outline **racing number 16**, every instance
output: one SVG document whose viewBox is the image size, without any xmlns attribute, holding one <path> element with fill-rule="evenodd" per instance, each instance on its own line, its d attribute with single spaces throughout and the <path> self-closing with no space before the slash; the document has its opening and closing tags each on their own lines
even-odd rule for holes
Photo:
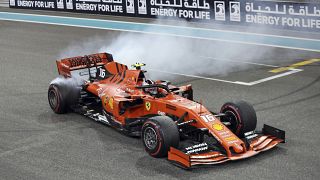
<svg viewBox="0 0 320 180">
<path fill-rule="evenodd" d="M 103 78 L 105 77 L 105 70 L 101 68 L 100 67 L 100 71 L 99 75 L 102 79 Z"/>
<path fill-rule="evenodd" d="M 200 117 L 206 122 L 211 122 L 215 120 L 214 116 L 211 114 L 207 114 L 209 115 L 204 115 Z"/>
</svg>

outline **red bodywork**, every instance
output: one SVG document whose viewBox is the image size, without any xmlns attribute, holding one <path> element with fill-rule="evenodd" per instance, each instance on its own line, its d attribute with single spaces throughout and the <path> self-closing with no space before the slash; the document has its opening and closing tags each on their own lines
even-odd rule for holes
<svg viewBox="0 0 320 180">
<path fill-rule="evenodd" d="M 160 89 L 165 96 L 160 98 L 154 97 L 136 87 L 142 84 L 144 71 L 140 70 L 129 70 L 127 66 L 116 62 L 106 53 L 89 55 L 84 58 L 90 58 L 90 66 L 103 66 L 108 76 L 104 79 L 91 82 L 87 82 L 86 90 L 100 98 L 102 103 L 103 109 L 114 117 L 114 121 L 120 125 L 125 127 L 126 119 L 131 118 L 137 118 L 152 115 L 164 115 L 169 114 L 178 117 L 185 115 L 184 122 L 192 120 L 194 121 L 189 125 L 199 128 L 207 129 L 212 136 L 218 141 L 225 150 L 226 154 L 218 151 L 214 151 L 196 154 L 187 154 L 175 148 L 171 148 L 168 154 L 168 159 L 185 167 L 189 167 L 201 164 L 212 164 L 221 163 L 230 160 L 236 160 L 246 158 L 252 156 L 269 149 L 284 141 L 284 139 L 280 139 L 274 136 L 266 134 L 255 138 L 250 143 L 248 147 L 242 139 L 238 137 L 221 122 L 220 119 L 210 112 L 206 107 L 201 104 L 178 95 L 179 92 L 184 92 L 192 90 L 191 85 L 181 86 L 182 87 L 169 86 L 174 91 L 170 92 Z M 83 69 L 88 67 L 88 62 L 83 60 L 84 57 L 74 57 L 57 61 L 58 70 L 60 75 L 67 77 L 71 77 L 74 70 Z M 142 100 L 143 102 L 126 109 L 124 112 L 121 112 L 127 102 L 133 102 L 138 99 Z M 161 83 L 161 81 L 156 81 L 156 83 Z"/>
</svg>

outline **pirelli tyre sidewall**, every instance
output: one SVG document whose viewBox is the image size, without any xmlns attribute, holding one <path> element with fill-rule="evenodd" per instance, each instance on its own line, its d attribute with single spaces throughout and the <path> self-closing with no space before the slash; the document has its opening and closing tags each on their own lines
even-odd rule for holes
<svg viewBox="0 0 320 180">
<path fill-rule="evenodd" d="M 179 145 L 179 134 L 178 129 L 175 123 L 170 117 L 164 116 L 157 116 L 147 120 L 144 124 L 142 128 L 142 141 L 146 151 L 153 157 L 166 157 L 171 146 L 177 148 Z"/>
<path fill-rule="evenodd" d="M 248 132 L 253 131 L 256 129 L 257 119 L 256 113 L 252 105 L 244 101 L 240 101 L 236 102 L 228 102 L 224 104 L 221 108 L 220 112 L 226 114 L 226 117 L 221 117 L 221 121 L 224 122 L 230 122 L 232 126 L 229 126 L 229 129 L 233 131 L 236 135 L 240 137 L 244 137 L 244 133 Z"/>
</svg>

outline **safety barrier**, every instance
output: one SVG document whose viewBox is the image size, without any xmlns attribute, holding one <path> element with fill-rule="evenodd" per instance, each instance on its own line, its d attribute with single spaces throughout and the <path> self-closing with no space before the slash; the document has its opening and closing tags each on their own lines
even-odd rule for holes
<svg viewBox="0 0 320 180">
<path fill-rule="evenodd" d="M 24 8 L 46 10 L 63 11 L 98 14 L 133 17 L 156 18 L 160 17 L 167 18 L 177 18 L 200 22 L 211 23 L 227 24 L 274 28 L 289 29 L 304 31 L 316 31 L 320 32 L 320 3 L 294 2 L 259 0 L 198 0 L 9 0 L 11 8 Z"/>
</svg>

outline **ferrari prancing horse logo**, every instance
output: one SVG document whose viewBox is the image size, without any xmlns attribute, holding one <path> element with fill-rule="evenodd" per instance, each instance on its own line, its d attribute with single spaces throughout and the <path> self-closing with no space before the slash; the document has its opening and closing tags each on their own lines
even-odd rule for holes
<svg viewBox="0 0 320 180">
<path fill-rule="evenodd" d="M 145 102 L 145 107 L 148 112 L 151 108 L 151 103 L 148 101 Z"/>
</svg>

